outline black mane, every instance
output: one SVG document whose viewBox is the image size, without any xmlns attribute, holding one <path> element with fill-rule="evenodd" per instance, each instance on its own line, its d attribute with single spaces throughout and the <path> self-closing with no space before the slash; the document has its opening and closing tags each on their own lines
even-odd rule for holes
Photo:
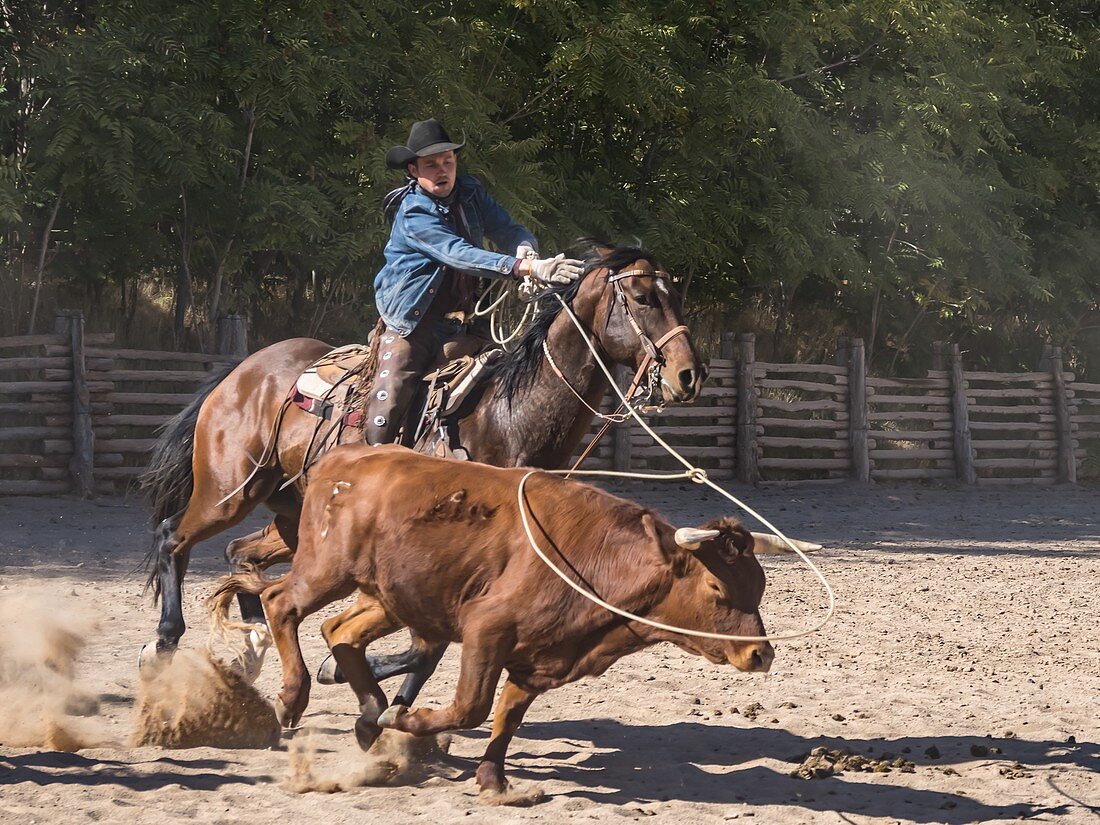
<svg viewBox="0 0 1100 825">
<path fill-rule="evenodd" d="M 550 288 L 539 300 L 535 317 L 511 351 L 493 365 L 493 377 L 497 378 L 496 396 L 507 398 L 510 404 L 516 395 L 531 384 L 537 374 L 543 358 L 543 346 L 551 325 L 562 310 L 562 304 L 552 296 L 558 295 L 568 304 L 572 303 L 584 280 L 592 270 L 603 267 L 616 271 L 639 260 L 644 260 L 656 266 L 656 261 L 652 253 L 637 247 L 613 245 L 586 239 L 579 246 L 570 251 L 583 259 L 585 264 L 584 276 L 571 283 Z M 602 255 L 600 249 L 609 250 Z"/>
</svg>

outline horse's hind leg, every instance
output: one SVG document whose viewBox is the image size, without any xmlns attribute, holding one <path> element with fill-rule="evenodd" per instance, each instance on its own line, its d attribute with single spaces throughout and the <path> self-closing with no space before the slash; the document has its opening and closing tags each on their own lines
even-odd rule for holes
<svg viewBox="0 0 1100 825">
<path fill-rule="evenodd" d="M 293 518 L 280 515 L 262 529 L 230 542 L 226 549 L 226 558 L 232 572 L 237 573 L 252 567 L 265 569 L 275 564 L 291 561 L 297 542 L 298 515 Z M 267 623 L 259 596 L 243 592 L 237 594 L 243 623 L 253 625 L 246 633 L 243 650 L 240 655 L 240 664 L 243 677 L 251 683 L 259 676 L 267 650 L 271 643 L 271 637 L 266 628 Z"/>
<path fill-rule="evenodd" d="M 238 524 L 270 491 L 278 479 L 274 478 L 232 498 L 218 505 L 213 502 L 213 491 L 206 493 L 202 485 L 197 485 L 184 511 L 163 521 L 157 528 L 154 547 L 155 565 L 153 579 L 161 600 L 161 616 L 158 624 L 156 642 L 142 648 L 138 664 L 143 671 L 150 674 L 174 652 L 186 628 L 182 607 L 182 586 L 192 547 L 199 542 Z"/>
</svg>

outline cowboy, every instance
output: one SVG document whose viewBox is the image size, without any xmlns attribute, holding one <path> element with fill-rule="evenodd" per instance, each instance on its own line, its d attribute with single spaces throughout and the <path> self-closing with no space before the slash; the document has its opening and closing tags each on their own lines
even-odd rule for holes
<svg viewBox="0 0 1100 825">
<path fill-rule="evenodd" d="M 386 262 L 374 280 L 377 309 L 384 323 L 377 371 L 366 410 L 363 438 L 372 445 L 396 441 L 420 377 L 436 362 L 445 344 L 468 331 L 477 299 L 478 278 L 530 279 L 542 285 L 572 282 L 583 273 L 583 262 L 559 256 L 539 259 L 535 236 L 512 219 L 475 177 L 457 174 L 457 155 L 465 143 L 454 143 L 437 119 L 414 122 L 406 144 L 389 149 L 385 161 L 390 168 L 405 170 L 409 181 L 386 196 L 385 211 L 392 220 L 391 235 L 384 252 Z M 515 250 L 514 255 L 490 251 L 481 247 L 485 236 L 499 249 Z"/>
</svg>

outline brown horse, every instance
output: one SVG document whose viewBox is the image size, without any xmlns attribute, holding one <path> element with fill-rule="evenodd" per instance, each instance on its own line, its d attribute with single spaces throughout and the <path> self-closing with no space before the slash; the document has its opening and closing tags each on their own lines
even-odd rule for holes
<svg viewBox="0 0 1100 825">
<path fill-rule="evenodd" d="M 166 425 L 142 482 L 153 504 L 155 529 L 149 581 L 163 604 L 155 644 L 146 645 L 139 660 L 143 667 L 155 666 L 158 654 L 171 654 L 185 631 L 180 591 L 193 545 L 239 523 L 261 503 L 276 513 L 273 522 L 260 531 L 230 543 L 225 553 L 235 570 L 245 563 L 264 565 L 290 560 L 297 545 L 301 505 L 308 474 L 284 489 L 283 484 L 300 473 L 315 432 L 316 417 L 284 402 L 302 371 L 332 347 L 314 339 L 290 339 L 256 352 L 226 374 L 213 377 L 186 409 Z M 502 466 L 560 467 L 573 453 L 590 424 L 608 383 L 586 344 L 555 298 L 544 297 L 540 314 L 512 352 L 498 362 L 480 394 L 459 417 L 463 443 L 473 460 Z M 631 247 L 597 247 L 588 255 L 585 277 L 557 291 L 587 330 L 605 360 L 636 368 L 655 353 L 661 393 L 668 402 L 689 402 L 697 396 L 707 373 L 687 334 L 675 334 L 683 323 L 681 299 L 650 253 Z M 434 648 L 435 661 L 422 648 L 390 662 L 389 675 L 418 668 L 420 684 L 433 669 L 443 648 Z M 245 622 L 263 622 L 258 600 L 251 596 L 240 600 Z M 550 353 L 561 374 L 548 367 L 545 350 Z"/>
</svg>

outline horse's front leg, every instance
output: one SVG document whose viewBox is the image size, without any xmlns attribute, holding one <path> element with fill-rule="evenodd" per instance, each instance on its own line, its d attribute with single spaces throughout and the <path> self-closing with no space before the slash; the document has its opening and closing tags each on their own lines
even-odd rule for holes
<svg viewBox="0 0 1100 825">
<path fill-rule="evenodd" d="M 381 681 L 400 675 L 408 675 L 397 696 L 405 698 L 403 704 L 410 705 L 418 695 L 424 684 L 435 670 L 449 645 L 445 642 L 439 643 L 428 642 L 417 635 L 415 631 L 410 631 L 410 647 L 403 653 L 368 657 L 367 662 L 376 679 Z M 335 659 L 330 654 L 320 665 L 317 675 L 318 682 L 322 684 L 341 684 L 347 681 Z M 347 620 L 357 608 L 353 606 L 341 614 Z"/>
</svg>

